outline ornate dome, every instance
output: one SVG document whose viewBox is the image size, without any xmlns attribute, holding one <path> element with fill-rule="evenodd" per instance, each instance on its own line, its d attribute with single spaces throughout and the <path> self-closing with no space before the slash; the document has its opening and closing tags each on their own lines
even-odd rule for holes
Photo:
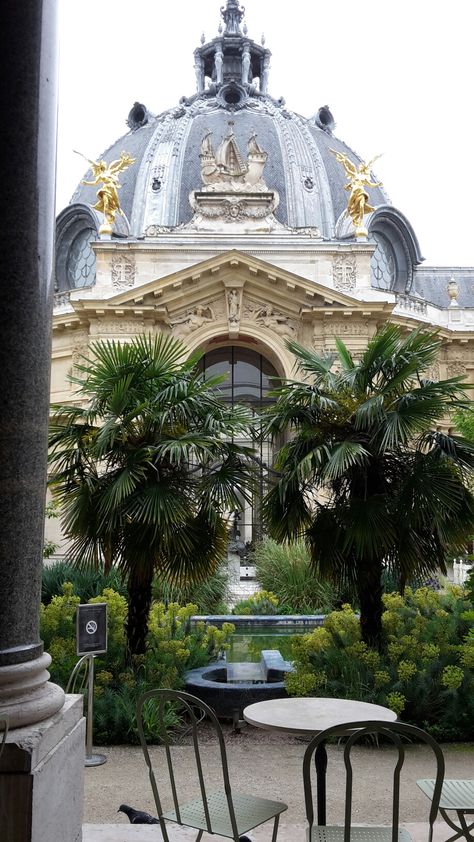
<svg viewBox="0 0 474 842">
<path fill-rule="evenodd" d="M 334 122 L 328 106 L 323 106 L 313 117 L 308 119 L 288 110 L 283 99 L 276 100 L 268 93 L 270 51 L 247 37 L 246 25 L 242 25 L 243 11 L 236 0 L 228 0 L 222 11 L 223 22 L 217 37 L 199 47 L 194 54 L 197 92 L 189 98 L 183 97 L 178 106 L 157 116 L 152 115 L 141 103 L 135 103 L 126 121 L 131 130 L 102 153 L 107 161 L 118 158 L 123 150 L 134 158 L 136 163 L 121 175 L 120 203 L 129 223 L 129 235 L 141 238 L 150 226 L 172 228 L 189 222 L 193 214 L 189 199 L 190 193 L 202 187 L 200 154 L 204 136 L 210 135 L 216 147 L 227 134 L 231 123 L 238 150 L 243 155 L 251 136 L 257 135 L 259 149 L 268 154 L 264 174 L 265 184 L 279 195 L 279 203 L 274 215 L 278 222 L 293 229 L 316 227 L 324 238 L 333 239 L 337 222 L 347 205 L 346 179 L 344 171 L 330 150 L 343 152 L 358 165 L 361 159 L 333 134 Z M 96 189 L 80 184 L 72 200 L 73 204 L 94 205 Z M 373 206 L 387 204 L 387 198 L 380 188 L 369 191 Z"/>
</svg>

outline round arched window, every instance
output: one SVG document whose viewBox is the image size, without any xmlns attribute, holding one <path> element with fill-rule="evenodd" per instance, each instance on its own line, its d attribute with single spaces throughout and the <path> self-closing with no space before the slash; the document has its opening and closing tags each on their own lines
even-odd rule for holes
<svg viewBox="0 0 474 842">
<path fill-rule="evenodd" d="M 374 231 L 371 236 L 376 245 L 375 251 L 372 257 L 371 265 L 373 280 L 373 285 L 378 288 L 390 290 L 394 287 L 397 276 L 397 264 L 394 250 L 388 239 L 380 232 Z"/>
<path fill-rule="evenodd" d="M 207 377 L 223 375 L 227 378 L 219 387 L 222 397 L 229 402 L 250 404 L 253 408 L 257 409 L 270 401 L 269 393 L 278 383 L 278 373 L 270 362 L 262 355 L 252 349 L 236 346 L 227 346 L 206 352 L 200 362 L 200 367 Z"/>
<path fill-rule="evenodd" d="M 226 378 L 218 388 L 223 399 L 232 404 L 243 403 L 249 405 L 256 414 L 266 405 L 274 400 L 269 393 L 279 384 L 278 373 L 272 364 L 262 355 L 252 349 L 236 346 L 227 346 L 206 352 L 200 362 L 200 368 L 207 379 L 214 376 L 222 376 Z M 262 539 L 261 501 L 269 483 L 268 470 L 272 467 L 274 456 L 271 440 L 261 440 L 257 447 L 253 442 L 242 440 L 239 444 L 253 447 L 259 470 L 258 481 L 251 501 L 242 497 L 238 508 L 229 515 L 229 552 L 239 555 L 243 564 L 255 541 Z"/>
<path fill-rule="evenodd" d="M 91 240 L 95 239 L 95 233 L 92 228 L 85 228 L 78 232 L 70 245 L 67 257 L 67 277 L 69 289 L 80 288 L 91 285 L 95 277 L 95 264 L 96 260 L 94 252 L 91 245 Z"/>
</svg>

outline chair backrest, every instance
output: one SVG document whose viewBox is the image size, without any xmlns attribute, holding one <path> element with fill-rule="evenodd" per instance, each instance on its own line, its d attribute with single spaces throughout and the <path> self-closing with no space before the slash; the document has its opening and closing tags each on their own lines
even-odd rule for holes
<svg viewBox="0 0 474 842">
<path fill-rule="evenodd" d="M 364 741 L 368 735 L 383 736 L 396 747 L 398 755 L 394 768 L 393 777 L 392 842 L 398 842 L 400 796 L 400 776 L 405 757 L 403 739 L 424 743 L 432 749 L 434 755 L 436 767 L 435 786 L 429 816 L 429 842 L 431 842 L 434 822 L 437 815 L 444 775 L 444 759 L 441 749 L 434 739 L 423 730 L 411 725 L 400 722 L 368 721 L 359 721 L 329 728 L 321 732 L 311 740 L 306 750 L 303 763 L 303 776 L 306 814 L 310 829 L 314 823 L 314 808 L 311 775 L 313 766 L 312 759 L 319 745 L 334 737 L 347 737 L 344 749 L 344 761 L 346 772 L 344 834 L 344 842 L 350 842 L 353 782 L 353 770 L 350 754 L 354 744 Z"/>
<path fill-rule="evenodd" d="M 222 770 L 224 789 L 226 794 L 231 824 L 235 838 L 237 838 L 237 826 L 231 792 L 225 744 L 221 727 L 214 711 L 209 706 L 193 695 L 184 692 L 166 689 L 148 691 L 139 700 L 137 706 L 137 723 L 141 745 L 143 750 L 159 818 L 163 815 L 163 810 L 156 779 L 144 732 L 143 709 L 151 704 L 155 705 L 161 727 L 160 737 L 164 746 L 169 780 L 178 823 L 181 823 L 181 818 L 177 785 L 172 756 L 172 744 L 165 724 L 165 712 L 167 704 L 171 702 L 175 707 L 179 707 L 188 719 L 192 736 L 197 775 L 204 814 L 208 833 L 213 833 L 200 747 L 198 727 L 205 717 L 212 724 L 217 740 Z"/>
</svg>

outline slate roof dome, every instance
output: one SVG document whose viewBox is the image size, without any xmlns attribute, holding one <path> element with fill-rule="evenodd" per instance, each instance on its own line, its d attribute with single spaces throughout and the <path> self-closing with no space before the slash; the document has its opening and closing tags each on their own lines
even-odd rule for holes
<svg viewBox="0 0 474 842">
<path fill-rule="evenodd" d="M 324 238 L 333 238 L 337 221 L 347 206 L 344 171 L 329 149 L 345 152 L 356 164 L 362 159 L 333 135 L 334 121 L 328 106 L 324 106 L 309 120 L 289 110 L 282 99 L 276 100 L 269 94 L 269 69 L 271 53 L 266 47 L 251 40 L 242 21 L 244 12 L 236 0 L 228 0 L 221 12 L 223 20 L 216 38 L 198 47 L 194 54 L 197 92 L 189 97 L 184 97 L 176 107 L 156 116 L 136 102 L 127 118 L 130 131 L 110 146 L 101 156 L 109 162 L 125 151 L 136 159 L 136 163 L 121 175 L 120 202 L 129 224 L 129 235 L 140 238 L 149 226 L 174 227 L 190 221 L 193 216 L 188 194 L 201 186 L 200 158 L 201 144 L 206 132 L 212 132 L 214 144 L 218 145 L 232 121 L 237 145 L 243 155 L 250 135 L 256 134 L 259 147 L 269 155 L 263 176 L 269 188 L 278 192 L 280 201 L 275 216 L 280 223 L 295 229 L 309 227 L 318 228 Z M 73 204 L 94 205 L 96 188 L 79 185 L 72 199 Z M 386 204 L 387 198 L 381 189 L 372 189 L 369 195 L 374 206 Z"/>
</svg>

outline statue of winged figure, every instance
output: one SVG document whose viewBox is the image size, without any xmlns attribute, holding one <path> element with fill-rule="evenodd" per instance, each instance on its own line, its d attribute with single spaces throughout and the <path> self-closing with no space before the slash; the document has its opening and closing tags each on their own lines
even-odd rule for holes
<svg viewBox="0 0 474 842">
<path fill-rule="evenodd" d="M 369 203 L 369 196 L 364 187 L 369 187 L 373 188 L 382 186 L 382 182 L 371 182 L 371 168 L 374 162 L 382 156 L 378 155 L 368 163 L 361 162 L 358 167 L 344 154 L 333 149 L 329 149 L 335 156 L 338 162 L 343 165 L 349 183 L 345 185 L 345 190 L 350 191 L 348 203 L 348 213 L 352 220 L 356 233 L 356 237 L 366 237 L 368 233 L 366 229 L 363 225 L 363 220 L 365 215 L 375 209 Z"/>
<path fill-rule="evenodd" d="M 118 174 L 132 165 L 136 161 L 128 153 L 122 152 L 120 158 L 107 164 L 105 160 L 93 161 L 87 158 L 94 178 L 90 181 L 82 180 L 83 185 L 102 185 L 97 192 L 97 201 L 93 207 L 104 215 L 104 223 L 99 230 L 99 234 L 111 235 L 116 212 L 122 213 L 120 206 L 118 192 L 121 186 L 118 180 Z"/>
</svg>

